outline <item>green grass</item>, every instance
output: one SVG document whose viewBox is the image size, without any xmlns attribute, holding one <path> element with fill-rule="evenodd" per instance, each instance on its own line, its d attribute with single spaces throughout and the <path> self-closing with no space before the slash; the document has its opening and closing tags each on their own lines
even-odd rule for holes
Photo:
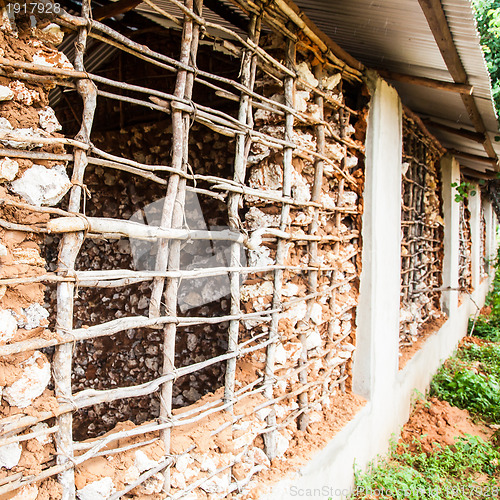
<svg viewBox="0 0 500 500">
<path fill-rule="evenodd" d="M 500 490 L 500 484 L 497 478 L 499 471 L 500 453 L 493 445 L 475 436 L 468 436 L 456 440 L 454 445 L 441 448 L 429 455 L 423 452 L 412 453 L 407 445 L 393 446 L 390 456 L 377 465 L 372 464 L 367 473 L 355 472 L 355 494 L 350 498 L 357 499 L 372 498 L 406 500 L 439 499 L 458 499 L 462 500 L 477 499 L 489 499 L 498 497 Z"/>
<path fill-rule="evenodd" d="M 457 357 L 449 359 L 439 370 L 431 382 L 431 396 L 448 402 L 452 405 L 467 410 L 472 414 L 476 415 L 485 420 L 494 423 L 500 423 L 500 384 L 497 374 L 478 371 L 479 365 L 475 365 L 475 361 L 466 361 L 460 358 L 471 354 L 463 354 L 461 350 Z M 500 370 L 500 354 L 497 349 L 497 357 L 488 362 L 495 366 L 495 370 Z"/>
<path fill-rule="evenodd" d="M 367 473 L 356 472 L 356 493 L 352 499 L 375 499 L 414 500 L 435 499 L 484 500 L 500 497 L 500 452 L 494 442 L 486 442 L 477 436 L 467 436 L 456 440 L 453 446 L 441 447 L 429 454 L 422 451 L 418 441 L 415 441 L 414 452 L 405 444 L 393 445 L 389 457 L 375 465 L 371 465 Z M 481 420 L 493 423 L 500 423 L 500 344 L 486 341 L 483 345 L 466 344 L 442 366 L 431 382 L 431 395 L 460 408 L 467 409 Z"/>
<path fill-rule="evenodd" d="M 495 268 L 495 274 L 491 290 L 486 297 L 485 305 L 491 307 L 491 312 L 488 316 L 480 315 L 475 324 L 472 319 L 469 322 L 469 332 L 471 332 L 474 323 L 473 335 L 494 342 L 500 342 L 500 257 L 500 250 L 493 265 Z"/>
<path fill-rule="evenodd" d="M 493 313 L 489 316 L 479 316 L 474 326 L 472 334 L 477 337 L 487 340 L 495 342 L 500 342 L 500 312 L 496 312 L 494 315 Z M 469 320 L 469 331 L 471 331 L 473 324 L 473 320 Z M 500 299 L 500 294 L 497 293 L 498 297 L 495 298 L 495 302 Z"/>
<path fill-rule="evenodd" d="M 434 378 L 431 384 L 431 394 L 460 408 L 465 409 L 485 420 L 495 423 L 500 423 L 500 345 L 494 343 L 500 342 L 500 249 L 495 264 L 496 268 L 493 286 L 486 299 L 486 304 L 491 308 L 491 312 L 488 316 L 480 315 L 475 323 L 473 331 L 469 330 L 473 335 L 493 343 L 487 343 L 481 346 L 473 344 L 465 345 L 457 352 L 456 356 L 446 361 Z"/>
<path fill-rule="evenodd" d="M 491 343 L 483 345 L 469 344 L 460 349 L 457 354 L 458 359 L 474 364 L 477 368 L 478 371 L 487 373 L 491 376 L 493 376 L 500 380 L 500 344 Z"/>
</svg>

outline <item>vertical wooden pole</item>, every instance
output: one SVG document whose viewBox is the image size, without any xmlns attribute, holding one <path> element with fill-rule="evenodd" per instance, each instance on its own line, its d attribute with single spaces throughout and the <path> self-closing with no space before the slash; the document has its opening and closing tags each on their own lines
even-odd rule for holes
<svg viewBox="0 0 500 500">
<path fill-rule="evenodd" d="M 174 106 L 172 106 L 172 168 L 181 170 L 183 168 L 184 148 L 183 112 Z M 160 224 L 161 228 L 172 228 L 173 214 L 181 177 L 177 174 L 172 174 L 169 179 L 166 196 L 165 195 Z M 185 65 L 189 64 L 193 31 L 193 23 L 191 17 L 185 16 L 181 46 L 181 51 L 179 61 Z M 160 305 L 163 295 L 163 291 L 165 282 L 165 278 L 160 277 L 153 280 L 152 292 L 150 301 L 149 314 L 150 317 L 160 317 Z M 158 244 L 158 249 L 155 268 L 156 271 L 164 272 L 167 268 L 168 262 L 168 247 L 169 241 L 166 239 L 161 239 Z M 174 93 L 175 97 L 184 98 L 186 89 L 187 71 L 180 69 L 177 73 L 176 83 Z M 189 0 L 189 4 L 192 5 L 192 0 Z"/>
<path fill-rule="evenodd" d="M 186 187 L 186 179 L 174 173 L 170 178 L 164 203 L 160 225 L 163 228 L 181 228 L 183 223 Z M 173 141 L 172 150 L 172 167 L 187 172 L 189 138 L 190 116 L 172 105 L 172 116 Z M 164 294 L 163 291 L 165 282 L 164 278 L 154 279 L 149 312 L 149 317 L 157 317 L 161 315 L 160 304 L 163 296 L 167 315 L 175 316 L 177 312 L 178 289 L 179 283 L 178 278 L 168 278 Z M 185 15 L 181 45 L 180 62 L 196 67 L 196 61 L 199 37 L 199 26 L 193 22 L 191 17 Z M 175 270 L 180 269 L 180 252 L 181 246 L 179 241 L 173 241 L 168 247 L 168 240 L 159 240 L 157 258 L 155 270 L 164 272 L 167 268 Z M 175 346 L 177 329 L 175 323 L 168 323 L 163 328 L 163 360 L 162 375 L 169 373 L 175 368 Z M 178 70 L 174 95 L 181 98 L 191 100 L 194 81 L 194 73 L 183 70 Z M 173 381 L 168 381 L 161 386 L 160 393 L 160 421 L 165 422 L 172 418 L 172 403 Z M 170 452 L 171 429 L 162 430 L 161 435 L 165 448 L 166 454 Z M 202 0 L 194 0 L 194 12 L 200 16 L 202 12 Z M 164 490 L 168 491 L 170 487 L 170 470 L 166 468 Z M 186 8 L 193 9 L 193 0 L 185 0 Z"/>
<path fill-rule="evenodd" d="M 236 137 L 236 144 L 233 180 L 241 184 L 245 182 L 246 167 L 248 152 L 251 141 L 250 136 L 239 133 Z M 246 49 L 242 57 L 241 66 L 241 83 L 252 91 L 255 79 L 256 65 L 256 56 Z M 230 358 L 226 364 L 224 399 L 226 403 L 231 403 L 227 410 L 232 412 L 235 384 L 236 364 L 237 358 Z M 234 193 L 229 196 L 228 205 L 229 227 L 235 231 L 239 231 L 241 223 L 239 215 L 239 209 L 242 198 L 242 194 Z M 232 271 L 230 277 L 231 315 L 237 315 L 241 314 L 240 303 L 240 271 Z M 245 125 L 249 122 L 253 122 L 251 115 L 252 111 L 250 97 L 242 92 L 240 99 L 238 120 Z M 240 324 L 240 320 L 230 320 L 228 335 L 228 352 L 233 353 L 237 351 Z M 254 14 L 250 20 L 248 38 L 258 45 L 260 34 L 260 19 Z M 231 246 L 231 268 L 237 268 L 241 266 L 241 245 L 234 242 Z"/>
<path fill-rule="evenodd" d="M 269 399 L 273 399 L 273 394 L 276 346 L 280 337 L 278 328 L 279 324 L 280 314 L 276 312 L 272 314 L 270 330 L 270 338 L 273 342 L 268 346 L 266 360 L 264 379 L 264 395 Z M 291 197 L 292 164 L 293 148 L 285 147 L 283 151 L 283 184 L 282 193 L 284 198 Z M 266 420 L 270 431 L 264 434 L 266 453 L 271 460 L 276 456 L 276 436 L 275 432 L 276 416 L 273 405 L 271 411 Z M 282 301 L 283 269 L 275 269 L 274 277 L 273 309 L 280 309 Z M 284 91 L 285 103 L 289 108 L 294 108 L 295 79 L 287 75 L 284 82 Z M 285 120 L 285 140 L 293 143 L 293 126 L 294 116 L 286 111 Z M 295 59 L 296 47 L 293 41 L 287 39 L 287 66 L 291 69 L 295 69 Z M 285 241 L 279 237 L 276 252 L 276 265 L 280 266 L 284 264 L 286 247 Z M 290 210 L 290 205 L 283 201 L 280 219 L 280 230 L 285 231 L 288 225 Z"/>
<path fill-rule="evenodd" d="M 345 130 L 349 119 L 349 113 L 342 108 L 339 110 L 340 124 L 340 138 L 346 138 Z M 331 317 L 335 318 L 336 313 L 337 293 L 337 289 L 335 288 L 332 293 L 329 304 Z M 343 196 L 345 185 L 345 181 L 343 177 L 339 179 L 338 190 L 338 201 L 337 205 L 340 209 L 343 203 Z M 339 209 L 335 215 L 335 227 L 338 234 L 340 234 L 340 228 L 342 221 L 342 213 Z M 340 242 L 335 242 L 333 246 L 333 252 L 337 260 L 340 256 Z M 339 272 L 335 269 L 332 273 L 331 285 L 335 285 L 339 280 Z M 347 148 L 344 144 L 343 148 L 342 169 L 346 169 Z M 333 343 L 333 334 L 334 322 L 331 320 L 329 327 L 329 338 Z M 340 368 L 340 374 L 341 378 L 345 374 L 346 364 L 344 363 Z M 340 387 L 343 392 L 345 391 L 345 381 L 341 381 Z"/>
<path fill-rule="evenodd" d="M 311 196 L 311 201 L 316 202 L 320 201 L 323 178 L 323 170 L 324 162 L 320 159 L 316 159 L 315 164 L 315 171 L 312 191 Z M 299 405 L 301 408 L 301 413 L 297 423 L 300 430 L 305 431 L 309 422 L 307 410 L 308 404 L 308 397 L 307 392 L 302 392 L 299 397 Z M 315 128 L 316 142 L 316 149 L 319 154 L 325 155 L 325 126 L 320 122 Z M 318 248 L 319 244 L 316 240 L 309 243 L 309 266 L 313 267 L 318 265 Z M 318 271 L 313 269 L 308 272 L 308 282 L 309 292 L 313 293 L 317 291 L 318 281 Z M 309 228 L 309 235 L 315 235 L 319 228 L 319 209 L 315 208 L 313 214 L 313 218 Z M 312 312 L 312 308 L 317 300 L 313 298 L 308 301 L 306 314 L 304 320 L 304 324 L 306 329 L 310 328 L 310 320 Z M 315 94 L 315 103 L 319 109 L 319 117 L 322 122 L 324 118 L 324 104 L 322 95 Z M 320 64 L 315 69 L 315 75 L 319 83 L 317 87 L 321 90 L 321 83 L 323 75 L 323 70 Z M 308 379 L 306 370 L 305 369 L 300 372 L 299 379 L 305 385 Z M 307 350 L 304 348 L 301 354 L 301 363 L 306 364 L 308 357 Z M 306 340 L 304 335 L 301 339 L 303 345 L 306 345 Z"/>
<path fill-rule="evenodd" d="M 324 162 L 320 159 L 315 160 L 315 171 L 311 200 L 317 203 L 321 198 L 321 192 L 323 180 L 323 172 Z M 317 152 L 321 155 L 325 155 L 326 148 L 325 131 L 324 123 L 320 123 L 315 126 L 316 144 Z M 318 255 L 318 242 L 312 241 L 309 247 L 309 266 L 313 268 L 319 266 Z M 318 270 L 311 270 L 308 275 L 310 292 L 316 292 L 318 284 Z M 315 208 L 312 222 L 309 229 L 309 234 L 314 235 L 320 227 L 319 218 L 320 212 L 318 208 Z M 321 95 L 315 94 L 315 104 L 318 105 L 320 122 L 324 120 L 324 100 Z M 328 337 L 326 344 L 327 350 L 332 349 L 333 343 L 333 334 L 330 328 L 333 328 L 334 318 L 332 317 L 329 324 Z M 323 68 L 319 63 L 315 68 L 315 76 L 319 83 L 318 89 L 322 90 Z M 329 381 L 328 379 L 323 382 L 323 396 L 328 393 L 328 387 Z M 311 308 L 314 303 L 314 298 L 308 304 L 307 318 L 310 318 L 311 312 Z M 326 359 L 328 360 L 331 356 L 331 352 L 327 352 Z M 307 426 L 307 422 L 303 422 L 302 426 Z"/>
<path fill-rule="evenodd" d="M 68 343 L 56 347 L 52 366 L 55 390 L 58 401 L 70 400 L 72 395 L 71 387 L 72 357 L 73 343 Z M 56 333 L 63 338 L 71 338 L 71 333 L 73 326 L 73 314 L 75 286 L 73 282 L 63 282 L 58 284 L 57 291 L 57 306 Z M 83 79 L 77 81 L 77 90 L 82 98 L 84 107 L 81 128 L 75 139 L 90 144 L 90 134 L 97 102 L 97 90 L 95 86 L 90 80 Z M 58 259 L 58 271 L 59 275 L 65 275 L 74 271 L 75 263 L 79 251 L 84 238 L 83 233 L 66 233 L 62 239 Z M 71 461 L 73 454 L 72 423 L 72 414 L 68 413 L 57 418 L 59 429 L 55 436 L 57 454 L 57 463 L 62 465 Z M 79 212 L 81 208 L 82 189 L 85 171 L 87 164 L 87 154 L 85 150 L 76 148 L 74 152 L 74 165 L 72 179 L 73 186 L 71 190 L 68 210 L 72 212 Z M 70 469 L 58 475 L 59 481 L 63 489 L 62 500 L 73 500 L 75 496 L 74 470 Z M 81 27 L 79 31 L 76 45 L 75 66 L 76 71 L 84 71 L 84 55 L 88 31 L 87 27 Z M 89 19 L 91 11 L 90 0 L 85 0 L 82 5 L 82 16 Z"/>
</svg>

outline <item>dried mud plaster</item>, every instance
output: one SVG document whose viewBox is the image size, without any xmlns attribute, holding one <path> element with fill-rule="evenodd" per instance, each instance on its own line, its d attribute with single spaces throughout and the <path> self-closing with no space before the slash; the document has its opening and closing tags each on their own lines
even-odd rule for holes
<svg viewBox="0 0 500 500">
<path fill-rule="evenodd" d="M 10 154 L 0 160 L 0 265 L 0 347 L 34 339 L 56 340 L 57 287 L 58 272 L 69 263 L 60 261 L 61 235 L 47 233 L 48 221 L 67 214 L 53 208 L 67 209 L 70 188 L 83 186 L 82 207 L 86 217 L 106 218 L 109 232 L 83 233 L 84 241 L 67 279 L 75 279 L 75 292 L 67 298 L 74 330 L 96 332 L 103 324 L 151 314 L 152 278 L 146 274 L 161 268 L 157 241 L 149 242 L 118 234 L 116 222 L 162 225 L 163 199 L 175 185 L 178 229 L 219 232 L 232 228 L 244 243 L 239 251 L 228 239 L 205 241 L 191 237 L 171 246 L 167 269 L 183 275 L 179 282 L 167 274 L 167 293 L 174 291 L 174 306 L 165 297 L 157 312 L 184 318 L 175 328 L 129 328 L 73 344 L 70 397 L 61 397 L 59 368 L 52 348 L 5 356 L 0 361 L 0 428 L 16 429 L 0 442 L 0 498 L 61 499 L 62 489 L 56 480 L 62 458 L 55 460 L 60 408 L 73 404 L 74 480 L 79 500 L 100 500 L 122 492 L 125 498 L 166 498 L 165 488 L 176 498 L 254 498 L 293 467 L 297 469 L 330 439 L 365 402 L 350 393 L 352 356 L 356 348 L 356 317 L 361 257 L 361 228 L 367 95 L 352 70 L 316 72 L 317 61 L 305 42 L 298 45 L 293 62 L 282 37 L 265 33 L 260 41 L 281 72 L 283 60 L 297 68 L 295 81 L 285 72 L 285 87 L 260 66 L 243 62 L 242 81 L 253 88 L 255 108 L 247 107 L 244 124 L 255 139 L 246 143 L 236 135 L 243 125 L 230 118 L 245 110 L 245 99 L 227 100 L 216 113 L 208 107 L 219 101 L 220 93 L 200 91 L 196 82 L 193 95 L 199 106 L 195 115 L 169 107 L 169 114 L 99 97 L 89 141 L 96 147 L 89 153 L 77 148 L 75 156 L 90 155 L 82 181 L 71 182 L 73 163 L 59 157 L 74 150 L 61 139 L 75 137 L 83 104 L 77 92 L 68 93 L 53 110 L 48 100 L 52 84 L 39 85 L 1 74 L 0 81 L 0 143 Z M 34 27 L 19 18 L 15 27 L 4 19 L 0 37 L 3 58 L 71 71 L 71 63 L 53 44 L 62 41 L 62 31 L 48 19 L 38 19 Z M 106 69 L 106 78 L 132 83 L 139 76 L 142 84 L 176 92 L 174 75 L 129 54 L 115 54 Z M 224 66 L 226 82 L 240 77 L 240 62 L 203 45 L 197 47 L 199 72 Z M 173 363 L 176 369 L 171 388 L 171 414 L 160 413 L 159 383 L 149 390 L 158 377 L 173 373 L 161 354 L 174 331 Z M 175 55 L 181 42 L 175 31 L 160 38 L 145 31 L 136 42 Z M 170 174 L 181 136 L 183 175 Z M 103 282 L 116 276 L 123 272 L 121 286 Z M 189 273 L 216 274 L 193 278 Z"/>
</svg>

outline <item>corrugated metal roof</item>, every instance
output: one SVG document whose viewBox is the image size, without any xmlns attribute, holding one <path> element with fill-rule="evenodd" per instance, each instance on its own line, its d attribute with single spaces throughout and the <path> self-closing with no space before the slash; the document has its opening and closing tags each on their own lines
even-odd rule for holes
<svg viewBox="0 0 500 500">
<path fill-rule="evenodd" d="M 426 19 L 417 0 L 352 0 L 348 2 L 337 0 L 295 0 L 295 2 L 315 24 L 340 46 L 367 66 L 417 76 L 453 82 Z M 459 55 L 474 90 L 473 95 L 488 131 L 495 150 L 500 156 L 500 145 L 494 141 L 499 131 L 491 96 L 491 86 L 475 25 L 473 10 L 469 0 L 442 0 L 442 5 Z M 459 94 L 413 85 L 395 82 L 404 103 L 417 113 L 448 125 L 475 130 Z M 482 144 L 458 136 L 433 129 L 433 133 L 440 139 L 445 147 L 457 149 L 486 157 Z M 460 163 L 483 171 L 486 164 L 464 159 Z"/>
<path fill-rule="evenodd" d="M 175 24 L 159 14 L 149 5 L 145 3 L 142 3 L 137 6 L 135 10 L 139 13 L 144 15 L 155 22 L 169 28 L 179 29 Z M 221 17 L 216 13 L 204 6 L 203 11 L 203 16 L 206 21 L 217 24 L 230 29 L 241 35 L 245 34 L 232 24 Z M 154 0 L 155 5 L 165 11 L 182 21 L 184 15 L 179 7 L 178 7 L 167 0 Z M 208 31 L 213 34 L 219 36 L 223 36 L 227 38 L 227 34 L 215 29 L 211 28 Z M 223 2 L 227 8 L 232 7 L 232 4 L 228 4 Z"/>
</svg>

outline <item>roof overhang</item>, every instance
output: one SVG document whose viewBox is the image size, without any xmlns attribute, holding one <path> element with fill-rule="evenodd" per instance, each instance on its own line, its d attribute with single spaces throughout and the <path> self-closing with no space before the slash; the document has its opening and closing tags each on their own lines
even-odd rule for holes
<svg viewBox="0 0 500 500">
<path fill-rule="evenodd" d="M 472 6 L 469 0 L 353 0 L 346 2 L 327 0 L 296 0 L 296 4 L 324 33 L 367 67 L 381 70 L 382 76 L 391 81 L 398 91 L 404 104 L 419 115 L 429 129 L 449 151 L 455 154 L 463 166 L 479 172 L 498 170 L 497 158 L 500 153 L 500 144 L 495 139 L 498 135 L 498 123 L 493 104 L 490 80 L 476 28 Z"/>
</svg>

